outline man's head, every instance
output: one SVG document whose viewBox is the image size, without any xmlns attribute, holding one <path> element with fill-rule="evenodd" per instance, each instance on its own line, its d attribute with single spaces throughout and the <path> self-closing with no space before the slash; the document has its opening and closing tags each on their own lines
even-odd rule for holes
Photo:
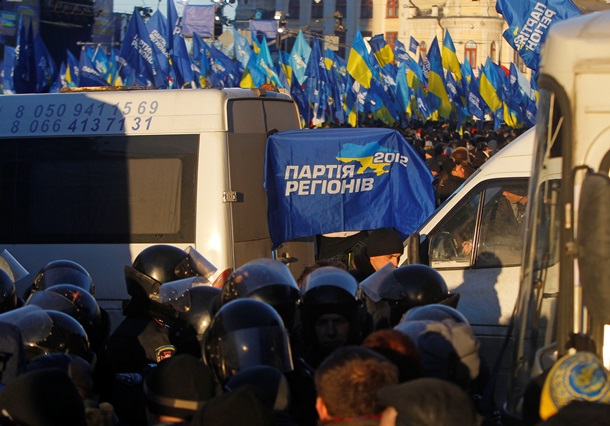
<svg viewBox="0 0 610 426">
<path fill-rule="evenodd" d="M 380 414 L 384 407 L 378 402 L 377 391 L 383 387 L 398 384 L 398 371 L 396 366 L 386 358 L 370 349 L 357 346 L 347 346 L 337 350 L 327 357 L 317 369 L 315 375 L 315 383 L 318 396 L 316 403 L 316 408 L 322 422 L 336 419 L 360 417 Z"/>
<path fill-rule="evenodd" d="M 331 351 L 346 345 L 348 343 L 350 335 L 350 323 L 345 316 L 335 313 L 328 313 L 320 316 L 316 321 L 314 325 L 314 330 L 317 342 L 324 349 Z"/>
<path fill-rule="evenodd" d="M 394 266 L 398 266 L 399 259 L 402 254 L 404 249 L 402 236 L 394 228 L 381 228 L 372 231 L 367 241 L 367 252 L 371 264 L 375 270 L 379 270 L 388 263 L 392 263 Z"/>
</svg>

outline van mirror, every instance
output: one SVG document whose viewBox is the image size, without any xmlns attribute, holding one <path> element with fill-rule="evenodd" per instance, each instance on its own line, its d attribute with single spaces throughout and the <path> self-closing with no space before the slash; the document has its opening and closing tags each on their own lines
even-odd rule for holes
<svg viewBox="0 0 610 426">
<path fill-rule="evenodd" d="M 419 232 L 414 232 L 408 237 L 406 241 L 407 255 L 407 264 L 415 264 L 420 263 L 419 242 L 420 236 Z"/>
<path fill-rule="evenodd" d="M 578 234 L 578 260 L 583 300 L 592 316 L 604 323 L 610 323 L 610 286 L 607 279 L 610 275 L 610 262 L 607 261 L 610 255 L 610 179 L 607 174 L 595 173 L 587 173 L 582 186 L 579 205 Z"/>
</svg>

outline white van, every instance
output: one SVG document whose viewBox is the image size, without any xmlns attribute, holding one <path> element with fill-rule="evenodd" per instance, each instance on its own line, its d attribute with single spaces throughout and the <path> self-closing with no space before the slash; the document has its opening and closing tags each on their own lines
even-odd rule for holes
<svg viewBox="0 0 610 426">
<path fill-rule="evenodd" d="M 222 272 L 255 258 L 272 256 L 266 213 L 266 195 L 263 187 L 265 147 L 268 132 L 274 129 L 280 131 L 301 128 L 297 108 L 290 96 L 270 91 L 238 89 L 206 90 L 116 90 L 52 94 L 0 95 L 0 249 L 6 249 L 32 274 L 17 285 L 21 295 L 42 266 L 52 260 L 69 259 L 79 263 L 89 271 L 96 283 L 96 296 L 103 307 L 119 313 L 122 300 L 128 299 L 122 270 L 144 249 L 155 244 L 169 244 L 184 248 L 192 245 Z M 289 265 L 296 276 L 314 260 L 313 239 L 286 243 L 276 251 L 275 257 L 298 258 L 299 262 Z"/>
<path fill-rule="evenodd" d="M 518 292 L 524 228 L 523 208 L 510 203 L 508 197 L 522 205 L 527 201 L 528 180 L 530 176 L 534 142 L 534 130 L 530 129 L 490 158 L 413 234 L 408 238 L 402 259 L 403 263 L 422 263 L 432 266 L 442 275 L 451 291 L 460 293 L 458 308 L 468 319 L 481 343 L 481 352 L 486 359 L 492 362 L 506 332 Z"/>
</svg>

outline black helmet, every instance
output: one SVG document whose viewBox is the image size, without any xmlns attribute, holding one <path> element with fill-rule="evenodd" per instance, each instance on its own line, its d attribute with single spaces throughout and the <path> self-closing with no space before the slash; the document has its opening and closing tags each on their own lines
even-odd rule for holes
<svg viewBox="0 0 610 426">
<path fill-rule="evenodd" d="M 160 290 L 160 302 L 169 305 L 174 308 L 178 315 L 170 330 L 170 338 L 176 347 L 178 352 L 186 352 L 198 357 L 201 357 L 201 344 L 203 340 L 203 335 L 210 325 L 214 315 L 220 305 L 220 289 L 209 285 L 208 281 L 201 277 L 193 277 L 164 284 Z"/>
<path fill-rule="evenodd" d="M 0 321 L 12 323 L 20 330 L 22 336 L 27 358 L 31 360 L 39 355 L 58 352 L 77 355 L 91 362 L 91 355 L 88 338 L 84 329 L 76 320 L 65 313 L 53 310 L 44 310 L 34 305 L 28 305 L 4 314 L 0 316 Z"/>
<path fill-rule="evenodd" d="M 204 336 L 203 357 L 207 365 L 211 367 L 220 383 L 224 384 L 233 374 L 245 368 L 260 365 L 268 365 L 276 368 L 283 372 L 292 371 L 293 368 L 288 334 L 278 313 L 269 304 L 256 300 L 245 298 L 232 301 L 221 307 L 214 317 L 212 323 Z"/>
<path fill-rule="evenodd" d="M 80 325 L 84 328 L 90 340 L 91 346 L 94 350 L 98 350 L 106 337 L 106 331 L 98 303 L 92 295 L 77 286 L 69 284 L 58 284 L 44 290 L 32 293 L 26 302 L 26 305 L 35 305 L 46 310 L 54 310 L 62 312 L 77 320 Z"/>
<path fill-rule="evenodd" d="M 458 323 L 462 323 L 469 324 L 469 322 L 463 314 L 453 307 L 442 304 L 429 304 L 427 305 L 414 307 L 408 310 L 401 320 L 401 322 L 408 321 L 424 320 L 441 321 L 448 319 L 450 319 Z"/>
<path fill-rule="evenodd" d="M 15 309 L 18 305 L 18 301 L 15 284 L 7 272 L 0 268 L 0 313 L 6 312 Z"/>
<path fill-rule="evenodd" d="M 166 322 L 172 322 L 178 314 L 168 305 L 159 302 L 159 290 L 162 284 L 186 278 L 198 276 L 209 277 L 215 272 L 215 268 L 201 255 L 190 246 L 186 251 L 170 245 L 154 245 L 142 251 L 136 258 L 131 266 L 126 266 L 124 270 L 128 292 L 132 298 L 131 308 L 141 303 L 141 308 L 146 309 L 150 315 Z"/>
<path fill-rule="evenodd" d="M 324 314 L 340 314 L 350 323 L 350 344 L 356 344 L 360 342 L 362 335 L 368 331 L 364 329 L 364 319 L 362 306 L 357 297 L 358 291 L 358 284 L 355 278 L 348 272 L 337 267 L 329 266 L 317 268 L 307 275 L 303 282 L 302 287 L 301 321 L 303 337 L 306 343 L 310 344 L 314 342 L 314 329 L 316 321 Z"/>
<path fill-rule="evenodd" d="M 261 258 L 249 262 L 232 272 L 228 280 L 222 288 L 221 301 L 222 305 L 239 298 L 248 298 L 263 301 L 275 308 L 282 318 L 287 329 L 292 329 L 295 314 L 300 298 L 300 290 L 288 267 L 282 262 L 269 258 Z"/>
<path fill-rule="evenodd" d="M 450 297 L 447 286 L 442 276 L 435 270 L 427 265 L 417 264 L 411 264 L 395 268 L 391 265 L 387 265 L 361 283 L 361 288 L 366 297 L 367 309 L 373 317 L 376 329 L 396 326 L 400 320 L 403 314 L 413 307 L 436 303 L 442 303 Z"/>
<path fill-rule="evenodd" d="M 77 286 L 93 295 L 95 294 L 95 287 L 92 279 L 87 270 L 79 264 L 70 260 L 55 260 L 45 265 L 39 272 L 35 278 L 31 288 L 31 292 L 41 291 L 58 284 L 71 284 Z"/>
</svg>

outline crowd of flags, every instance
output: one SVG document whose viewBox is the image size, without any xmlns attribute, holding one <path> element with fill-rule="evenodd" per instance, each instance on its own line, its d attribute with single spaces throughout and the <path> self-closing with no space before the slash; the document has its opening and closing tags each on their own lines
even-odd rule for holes
<svg viewBox="0 0 610 426">
<path fill-rule="evenodd" d="M 460 124 L 470 120 L 493 119 L 497 127 L 504 123 L 515 128 L 534 125 L 537 91 L 534 81 L 529 80 L 513 63 L 508 70 L 489 59 L 475 71 L 467 60 L 460 62 L 450 33 L 446 30 L 441 45 L 435 36 L 425 55 L 420 54 L 416 61 L 417 41 L 411 37 L 408 51 L 398 39 L 391 47 L 380 34 L 366 41 L 358 29 L 346 61 L 327 48 L 324 52 L 316 36 L 308 43 L 303 32 L 299 32 L 290 52 L 278 50 L 272 55 L 266 38 L 253 35 L 251 41 L 234 29 L 234 59 L 194 32 L 191 53 L 187 48 L 174 3 L 169 0 L 166 16 L 158 11 L 145 23 L 138 12 L 132 15 L 121 47 L 106 50 L 100 46 L 84 45 L 78 59 L 68 50 L 65 62 L 56 66 L 39 34 L 33 35 L 31 22 L 19 21 L 16 47 L 5 46 L 3 89 L 5 93 L 34 93 L 55 92 L 66 87 L 152 85 L 159 88 L 182 89 L 237 87 L 249 88 L 270 86 L 287 90 L 298 104 L 305 126 L 320 126 L 331 123 L 357 126 L 365 117 L 383 121 L 386 125 L 407 124 L 412 120 L 452 120 Z"/>
</svg>

